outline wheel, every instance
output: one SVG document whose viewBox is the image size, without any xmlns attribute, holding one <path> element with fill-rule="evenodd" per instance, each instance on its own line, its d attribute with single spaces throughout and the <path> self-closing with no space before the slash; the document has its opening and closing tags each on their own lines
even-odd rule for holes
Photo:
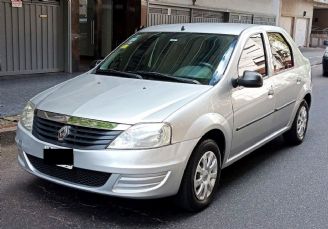
<svg viewBox="0 0 328 229">
<path fill-rule="evenodd" d="M 217 189 L 221 171 L 221 156 L 219 148 L 217 144 L 212 139 L 208 139 L 199 143 L 194 150 L 190 158 L 187 166 L 181 183 L 179 192 L 176 197 L 178 205 L 186 210 L 190 211 L 195 212 L 199 211 L 207 207 L 213 200 L 216 189 Z"/>
<path fill-rule="evenodd" d="M 323 76 L 328 76 L 328 69 L 327 71 L 328 67 L 328 66 L 325 65 L 325 64 L 321 65 L 323 66 Z"/>
<path fill-rule="evenodd" d="M 291 128 L 289 131 L 284 134 L 284 139 L 285 137 L 286 142 L 292 145 L 298 145 L 302 143 L 304 139 L 307 129 L 308 120 L 309 114 L 309 108 L 307 103 L 304 99 L 297 112 Z"/>
</svg>

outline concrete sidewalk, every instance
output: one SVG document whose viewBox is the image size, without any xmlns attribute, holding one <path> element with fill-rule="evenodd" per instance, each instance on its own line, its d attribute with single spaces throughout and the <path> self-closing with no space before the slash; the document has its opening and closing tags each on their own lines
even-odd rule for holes
<svg viewBox="0 0 328 229">
<path fill-rule="evenodd" d="M 70 79 L 82 73 L 69 74 L 67 73 L 50 73 L 46 74 L 21 75 L 17 76 L 6 76 L 0 77 L 0 132 L 14 131 L 19 118 L 19 115 L 26 104 L 28 100 L 40 92 L 69 79 Z"/>
<path fill-rule="evenodd" d="M 18 76 L 8 76 L 0 77 L 0 117 L 9 116 L 20 114 L 25 105 L 28 100 L 40 92 L 55 85 L 72 78 L 80 73 L 75 74 L 59 73 L 51 73 L 47 74 L 22 75 Z"/>
</svg>

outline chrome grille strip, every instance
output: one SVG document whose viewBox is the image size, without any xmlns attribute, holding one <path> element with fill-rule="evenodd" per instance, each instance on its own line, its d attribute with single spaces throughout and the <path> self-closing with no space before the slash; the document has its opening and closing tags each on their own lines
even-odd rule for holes
<svg viewBox="0 0 328 229">
<path fill-rule="evenodd" d="M 40 118 L 52 121 L 59 123 L 67 124 L 71 125 L 84 127 L 91 128 L 109 130 L 120 130 L 120 131 L 128 129 L 131 125 L 125 124 L 114 123 L 106 121 L 90 119 L 86 118 L 79 117 L 60 114 L 41 110 L 36 110 L 36 116 L 40 117 Z"/>
</svg>

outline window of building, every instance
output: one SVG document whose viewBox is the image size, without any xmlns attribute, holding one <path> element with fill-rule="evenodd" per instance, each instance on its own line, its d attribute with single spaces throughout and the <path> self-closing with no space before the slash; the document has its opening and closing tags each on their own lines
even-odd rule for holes
<svg viewBox="0 0 328 229">
<path fill-rule="evenodd" d="M 88 1 L 86 0 L 79 0 L 79 22 L 82 23 L 87 23 L 88 15 Z"/>
<path fill-rule="evenodd" d="M 255 71 L 259 73 L 263 76 L 267 75 L 267 65 L 265 52 L 263 38 L 261 34 L 257 34 L 251 36 L 246 43 L 246 44 L 242 52 L 239 62 L 238 70 L 239 76 L 243 75 L 245 71 Z"/>
<path fill-rule="evenodd" d="M 279 33 L 268 33 L 269 40 L 271 49 L 274 73 L 277 73 L 286 69 L 290 68 L 294 66 L 292 53 L 290 45 L 289 45 L 284 37 Z"/>
</svg>

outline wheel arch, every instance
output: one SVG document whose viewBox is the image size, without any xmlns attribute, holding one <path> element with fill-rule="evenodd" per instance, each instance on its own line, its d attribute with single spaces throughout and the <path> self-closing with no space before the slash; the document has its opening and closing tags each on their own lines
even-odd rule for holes
<svg viewBox="0 0 328 229">
<path fill-rule="evenodd" d="M 179 135 L 180 139 L 198 139 L 198 140 L 193 149 L 195 149 L 200 142 L 207 138 L 213 139 L 219 147 L 221 155 L 221 161 L 223 165 L 226 160 L 228 155 L 230 151 L 232 135 L 232 127 L 231 120 L 219 114 L 215 113 L 208 113 L 203 115 L 193 122 L 193 124 L 182 134 Z M 188 163 L 193 152 L 193 151 L 188 155 L 187 161 Z"/>
<path fill-rule="evenodd" d="M 312 101 L 312 97 L 310 93 L 307 93 L 304 97 L 304 99 L 307 103 L 310 109 Z"/>
<path fill-rule="evenodd" d="M 202 136 L 200 140 L 198 142 L 196 146 L 201 142 L 204 140 L 209 139 L 215 141 L 219 148 L 221 156 L 220 160 L 222 166 L 225 157 L 226 147 L 226 138 L 223 132 L 219 129 L 213 129 L 211 130 L 210 130 Z"/>
</svg>

